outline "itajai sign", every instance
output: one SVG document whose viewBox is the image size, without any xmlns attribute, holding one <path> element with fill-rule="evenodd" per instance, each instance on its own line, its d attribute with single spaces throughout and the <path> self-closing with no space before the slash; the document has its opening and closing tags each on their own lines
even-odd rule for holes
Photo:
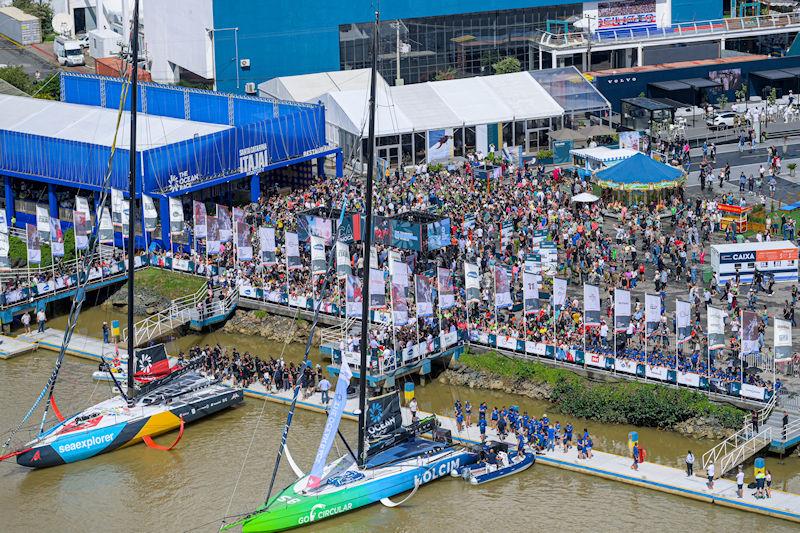
<svg viewBox="0 0 800 533">
<path fill-rule="evenodd" d="M 254 174 L 260 172 L 269 165 L 269 157 L 267 143 L 261 144 L 245 148 L 239 150 L 239 171 L 248 174 Z"/>
</svg>

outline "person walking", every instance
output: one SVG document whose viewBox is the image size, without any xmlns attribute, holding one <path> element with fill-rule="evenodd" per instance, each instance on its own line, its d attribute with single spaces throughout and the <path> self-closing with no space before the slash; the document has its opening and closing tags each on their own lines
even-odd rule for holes
<svg viewBox="0 0 800 533">
<path fill-rule="evenodd" d="M 687 477 L 693 477 L 693 466 L 695 461 L 695 457 L 690 449 L 685 459 L 686 467 Z"/>
<path fill-rule="evenodd" d="M 638 471 L 639 457 L 639 448 L 638 443 L 639 442 L 635 443 L 632 450 L 632 454 L 633 462 L 631 466 L 631 469 Z"/>
<path fill-rule="evenodd" d="M 104 344 L 108 344 L 110 341 L 110 329 L 107 322 L 105 321 L 104 320 L 102 327 L 103 336 L 103 340 Z"/>
<path fill-rule="evenodd" d="M 743 498 L 744 474 L 742 465 L 738 465 L 738 471 L 736 476 L 737 490 L 737 494 L 738 498 Z"/>
<path fill-rule="evenodd" d="M 786 442 L 787 438 L 787 427 L 789 423 L 788 411 L 784 411 L 782 419 L 782 441 Z"/>
<path fill-rule="evenodd" d="M 329 391 L 331 385 L 327 378 L 323 378 L 319 383 L 319 387 L 321 394 L 321 401 L 323 405 L 327 407 L 327 405 L 329 402 Z"/>
<path fill-rule="evenodd" d="M 416 422 L 418 419 L 418 404 L 416 399 L 414 396 L 409 403 L 409 409 L 411 413 L 411 419 L 412 423 Z"/>
<path fill-rule="evenodd" d="M 715 465 L 712 461 L 707 468 L 707 478 L 708 480 L 707 485 L 708 489 L 713 490 L 714 488 Z"/>
<path fill-rule="evenodd" d="M 759 416 L 757 411 L 752 411 L 751 416 L 751 421 L 752 427 L 754 434 L 757 434 L 759 430 Z"/>
<path fill-rule="evenodd" d="M 30 313 L 27 311 L 22 315 L 21 320 L 21 322 L 25 329 L 26 333 L 31 333 L 30 327 L 31 319 Z"/>
<path fill-rule="evenodd" d="M 38 327 L 37 331 L 42 334 L 45 330 L 46 319 L 46 315 L 44 309 L 40 308 L 37 312 L 36 316 L 37 320 Z"/>
</svg>

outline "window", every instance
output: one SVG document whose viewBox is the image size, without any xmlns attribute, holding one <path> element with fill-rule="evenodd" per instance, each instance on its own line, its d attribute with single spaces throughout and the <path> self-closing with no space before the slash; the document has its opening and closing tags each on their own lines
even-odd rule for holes
<svg viewBox="0 0 800 533">
<path fill-rule="evenodd" d="M 464 149 L 463 128 L 458 128 L 454 128 L 454 139 L 453 143 L 454 149 L 454 157 L 464 157 Z"/>
<path fill-rule="evenodd" d="M 476 128 L 473 126 L 465 128 L 464 143 L 465 152 L 465 156 L 470 153 L 476 153 Z"/>
<path fill-rule="evenodd" d="M 414 143 L 414 152 L 415 156 L 414 160 L 415 164 L 423 164 L 426 160 L 426 135 L 423 131 L 422 133 L 413 133 Z"/>
<path fill-rule="evenodd" d="M 413 155 L 412 138 L 412 134 L 404 134 L 401 136 L 402 144 L 402 165 L 408 165 L 413 164 Z"/>
<path fill-rule="evenodd" d="M 507 123 L 503 123 L 502 132 L 502 141 L 501 146 L 496 147 L 498 150 L 502 149 L 504 145 L 509 145 L 513 144 L 514 137 L 513 134 L 513 125 L 512 121 Z"/>
<path fill-rule="evenodd" d="M 514 129 L 514 146 L 525 146 L 526 130 L 525 125 L 526 125 L 525 121 L 516 121 Z"/>
</svg>

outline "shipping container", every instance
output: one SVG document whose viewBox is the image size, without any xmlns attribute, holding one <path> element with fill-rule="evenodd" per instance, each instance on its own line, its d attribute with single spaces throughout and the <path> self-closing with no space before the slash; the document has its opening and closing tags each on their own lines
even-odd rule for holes
<svg viewBox="0 0 800 533">
<path fill-rule="evenodd" d="M 0 9 L 0 34 L 1 34 L 22 45 L 37 44 L 42 42 L 41 25 L 39 19 L 34 16 L 28 14 L 15 7 L 4 7 Z"/>
</svg>

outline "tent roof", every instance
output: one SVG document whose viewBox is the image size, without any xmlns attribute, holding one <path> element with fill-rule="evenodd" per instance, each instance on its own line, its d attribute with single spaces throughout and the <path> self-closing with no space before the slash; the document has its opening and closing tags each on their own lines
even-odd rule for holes
<svg viewBox="0 0 800 533">
<path fill-rule="evenodd" d="M 98 107 L 9 95 L 0 95 L 0 130 L 4 130 L 68 141 L 80 142 L 103 146 L 111 146 L 116 128 L 117 110 Z M 137 150 L 146 150 L 191 139 L 197 136 L 204 136 L 230 129 L 231 126 L 221 125 L 139 113 L 137 133 Z M 128 149 L 130 144 L 129 113 L 124 112 L 116 145 L 122 149 Z"/>
<path fill-rule="evenodd" d="M 592 160 L 603 162 L 614 161 L 618 161 L 632 157 L 640 153 L 638 151 L 626 148 L 614 149 L 602 146 L 596 147 L 570 150 L 570 154 Z"/>
<path fill-rule="evenodd" d="M 597 181 L 606 181 L 624 184 L 640 183 L 645 184 L 652 184 L 677 180 L 683 175 L 682 171 L 663 163 L 654 160 L 642 153 L 638 153 L 610 167 L 599 171 L 596 175 Z"/>
<path fill-rule="evenodd" d="M 719 82 L 714 81 L 704 78 L 690 78 L 686 79 L 678 80 L 690 86 L 695 89 L 711 88 L 720 87 L 723 85 Z"/>
<path fill-rule="evenodd" d="M 385 82 L 378 85 L 376 120 L 376 136 L 383 136 L 460 126 L 545 118 L 561 116 L 565 111 L 527 71 L 510 74 L 439 81 L 401 86 L 388 86 Z M 347 91 L 333 90 L 320 97 L 326 108 L 326 121 L 354 134 L 360 134 L 368 116 L 368 87 Z"/>
<path fill-rule="evenodd" d="M 777 80 L 794 79 L 796 76 L 792 73 L 784 70 L 776 69 L 768 70 L 752 72 L 749 74 L 752 76 L 757 76 L 768 80 L 777 81 Z"/>
<path fill-rule="evenodd" d="M 652 82 L 648 83 L 649 86 L 666 91 L 673 91 L 686 90 L 692 87 L 688 84 L 682 81 L 670 80 L 664 80 L 666 81 Z"/>
<path fill-rule="evenodd" d="M 261 95 L 292 101 L 316 103 L 325 93 L 333 91 L 359 90 L 368 90 L 370 83 L 370 68 L 316 73 L 302 75 L 278 77 L 259 84 L 258 88 Z M 376 82 L 384 86 L 388 85 L 380 76 Z"/>
</svg>

